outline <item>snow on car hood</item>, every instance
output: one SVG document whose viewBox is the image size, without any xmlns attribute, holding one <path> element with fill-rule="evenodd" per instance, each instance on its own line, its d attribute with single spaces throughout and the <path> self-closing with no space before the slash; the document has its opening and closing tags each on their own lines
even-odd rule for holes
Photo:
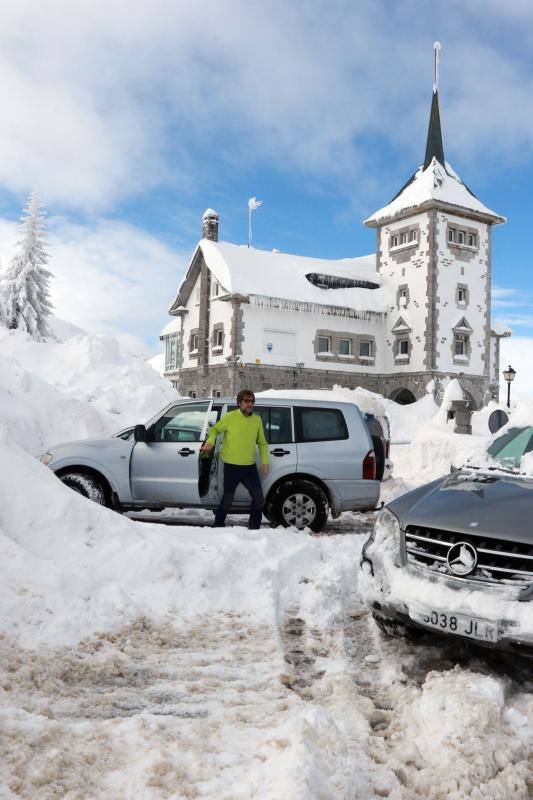
<svg viewBox="0 0 533 800">
<path fill-rule="evenodd" d="M 466 534 L 484 535 L 493 538 L 507 535 L 515 541 L 527 543 L 533 542 L 533 532 L 530 521 L 533 513 L 533 480 L 521 476 L 507 475 L 501 472 L 493 473 L 461 470 L 427 487 L 428 491 L 421 495 L 419 490 L 413 497 L 414 503 L 410 506 L 405 504 L 406 498 L 401 502 L 394 502 L 389 506 L 392 512 L 399 514 L 402 527 L 411 525 L 457 531 Z"/>
</svg>

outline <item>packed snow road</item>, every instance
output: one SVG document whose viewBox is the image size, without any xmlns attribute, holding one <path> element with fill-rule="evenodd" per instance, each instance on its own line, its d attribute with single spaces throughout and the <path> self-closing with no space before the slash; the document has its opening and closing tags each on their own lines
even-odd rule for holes
<svg viewBox="0 0 533 800">
<path fill-rule="evenodd" d="M 166 560 L 166 580 L 175 582 L 175 606 L 160 620 L 141 613 L 120 625 L 94 631 L 73 645 L 23 647 L 14 635 L 1 638 L 1 680 L 0 732 L 2 797 L 46 800 L 60 798 L 210 798 L 279 800 L 380 798 L 527 799 L 533 791 L 533 686 L 530 665 L 444 643 L 416 645 L 383 638 L 358 600 L 355 569 L 364 536 L 312 536 L 292 531 L 212 531 L 193 528 L 185 539 L 189 550 L 192 534 L 202 541 L 194 556 L 208 564 L 198 572 L 198 583 L 182 588 L 188 570 L 180 560 Z M 241 609 L 203 606 L 189 591 L 224 594 L 224 573 L 235 588 L 249 580 L 243 572 L 262 556 L 263 562 L 252 583 L 257 596 L 241 594 Z M 184 537 L 187 529 L 168 526 L 163 537 Z M 164 526 L 142 525 L 143 532 L 157 538 Z M 185 605 L 197 607 L 192 615 L 183 613 Z"/>
</svg>

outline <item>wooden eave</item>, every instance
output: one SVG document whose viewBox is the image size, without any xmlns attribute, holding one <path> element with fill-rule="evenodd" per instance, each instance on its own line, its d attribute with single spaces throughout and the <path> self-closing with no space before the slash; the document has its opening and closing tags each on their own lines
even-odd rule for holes
<svg viewBox="0 0 533 800">
<path fill-rule="evenodd" d="M 368 220 L 364 222 L 365 226 L 373 228 L 377 228 L 412 216 L 416 213 L 422 213 L 434 209 L 461 216 L 470 219 L 488 224 L 506 224 L 506 218 L 498 215 L 487 214 L 460 206 L 434 199 L 431 199 L 423 202 L 419 205 L 406 208 L 399 212 L 383 217 L 378 220 Z"/>
<path fill-rule="evenodd" d="M 186 306 L 200 272 L 200 258 L 202 254 L 200 242 L 196 248 L 191 260 L 185 277 L 180 286 L 177 297 L 171 306 L 168 313 L 173 316 L 178 316 L 182 313 L 181 307 Z"/>
</svg>

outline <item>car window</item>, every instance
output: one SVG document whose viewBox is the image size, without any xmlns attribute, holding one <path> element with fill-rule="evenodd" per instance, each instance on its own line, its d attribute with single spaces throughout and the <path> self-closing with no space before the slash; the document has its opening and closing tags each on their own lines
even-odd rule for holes
<svg viewBox="0 0 533 800">
<path fill-rule="evenodd" d="M 340 440 L 348 438 L 348 431 L 344 417 L 342 412 L 338 409 L 305 408 L 299 407 L 295 409 L 296 437 L 298 442 L 320 441 L 331 440 Z"/>
<path fill-rule="evenodd" d="M 254 413 L 261 417 L 266 441 L 270 444 L 274 444 L 289 443 L 293 441 L 291 411 L 291 407 L 281 407 L 257 406 L 254 407 Z M 235 410 L 239 406 L 233 405 L 228 405 L 228 411 Z"/>
<path fill-rule="evenodd" d="M 169 409 L 165 413 L 155 424 L 152 429 L 152 440 L 159 442 L 193 442 L 200 441 L 202 430 L 207 416 L 208 402 L 175 406 Z"/>
<path fill-rule="evenodd" d="M 262 418 L 265 437 L 269 444 L 274 444 L 289 443 L 293 441 L 292 428 L 291 409 L 286 407 L 270 407 L 263 406 L 255 408 L 255 412 Z"/>
<path fill-rule="evenodd" d="M 497 460 L 504 466 L 519 466 L 523 454 L 533 451 L 533 427 L 525 428 L 514 428 L 495 440 L 488 448 L 488 453 Z"/>
</svg>

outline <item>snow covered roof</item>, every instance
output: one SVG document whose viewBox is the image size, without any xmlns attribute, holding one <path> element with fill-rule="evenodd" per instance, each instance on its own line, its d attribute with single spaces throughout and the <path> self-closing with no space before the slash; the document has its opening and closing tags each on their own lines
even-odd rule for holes
<svg viewBox="0 0 533 800">
<path fill-rule="evenodd" d="M 375 227 L 386 219 L 393 217 L 401 212 L 416 208 L 432 201 L 466 210 L 475 212 L 491 219 L 492 223 L 504 223 L 506 219 L 484 205 L 468 188 L 460 179 L 447 161 L 443 167 L 434 156 L 426 169 L 422 165 L 410 180 L 395 198 L 386 206 L 377 211 L 364 222 L 368 226 Z"/>
<path fill-rule="evenodd" d="M 221 241 L 202 239 L 199 244 L 170 313 L 175 314 L 179 305 L 185 304 L 192 289 L 192 274 L 201 252 L 207 266 L 222 288 L 224 293 L 241 295 L 252 298 L 278 298 L 292 302 L 348 308 L 365 312 L 385 313 L 388 303 L 388 295 L 383 287 L 381 275 L 376 272 L 376 258 L 374 254 L 361 257 L 336 260 L 319 259 L 271 251 L 266 251 Z M 373 284 L 380 288 L 321 288 L 308 279 L 307 275 L 330 276 Z"/>
<path fill-rule="evenodd" d="M 471 211 L 489 218 L 494 223 L 504 223 L 506 219 L 485 206 L 462 181 L 444 157 L 437 88 L 434 86 L 430 115 L 424 163 L 391 201 L 388 205 L 377 211 L 364 222 L 368 227 L 376 227 L 385 220 L 401 213 L 421 206 L 432 205 L 436 202 L 462 210 Z"/>
<path fill-rule="evenodd" d="M 160 333 L 160 337 L 164 337 L 173 333 L 179 332 L 181 325 L 181 321 L 179 317 L 173 317 L 165 326 Z"/>
<path fill-rule="evenodd" d="M 502 323 L 496 323 L 491 326 L 491 334 L 497 336 L 504 337 L 508 337 L 512 335 L 512 329 L 506 325 Z"/>
</svg>

